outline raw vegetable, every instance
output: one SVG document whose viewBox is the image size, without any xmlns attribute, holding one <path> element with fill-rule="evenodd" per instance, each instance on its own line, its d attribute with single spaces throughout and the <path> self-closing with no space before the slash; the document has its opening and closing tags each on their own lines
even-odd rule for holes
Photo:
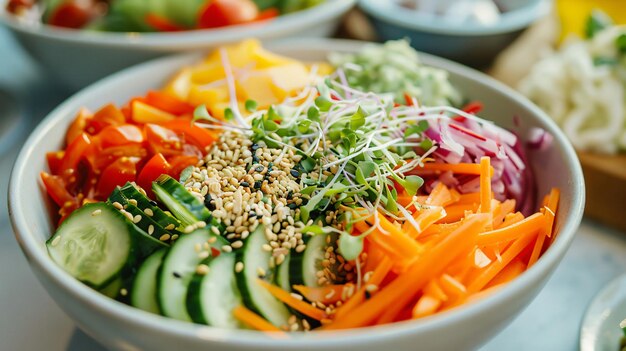
<svg viewBox="0 0 626 351">
<path fill-rule="evenodd" d="M 537 63 L 526 78 L 519 83 L 519 90 L 532 100 L 556 121 L 577 149 L 612 154 L 626 150 L 626 101 L 624 87 L 626 80 L 626 27 L 608 24 L 597 15 L 592 15 L 589 20 L 587 33 L 590 37 L 584 40 L 572 37 L 562 44 L 561 48 Z"/>
</svg>

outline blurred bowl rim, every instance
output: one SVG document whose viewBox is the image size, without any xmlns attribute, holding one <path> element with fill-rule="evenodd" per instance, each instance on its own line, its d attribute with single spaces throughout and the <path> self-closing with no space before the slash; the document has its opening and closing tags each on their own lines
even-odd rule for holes
<svg viewBox="0 0 626 351">
<path fill-rule="evenodd" d="M 528 0 L 526 4 L 517 9 L 503 13 L 497 23 L 493 25 L 479 25 L 472 22 L 457 25 L 449 21 L 437 20 L 437 16 L 424 15 L 413 10 L 404 9 L 396 2 L 399 0 L 359 0 L 359 5 L 368 15 L 385 22 L 412 30 L 443 35 L 458 36 L 479 36 L 492 35 L 517 31 L 525 28 L 537 20 L 549 14 L 552 8 L 552 2 L 548 0 Z"/>
<path fill-rule="evenodd" d="M 35 24 L 25 23 L 7 12 L 5 8 L 6 0 L 0 0 L 0 22 L 13 30 L 53 40 L 90 45 L 103 45 L 133 49 L 138 47 L 159 50 L 166 49 L 173 50 L 197 47 L 206 47 L 217 44 L 237 41 L 250 36 L 261 38 L 278 36 L 285 32 L 295 32 L 325 20 L 342 16 L 353 7 L 357 0 L 328 0 L 321 4 L 310 8 L 280 16 L 272 20 L 213 29 L 206 29 L 188 30 L 180 32 L 112 32 L 79 30 L 63 28 L 42 24 Z"/>
<path fill-rule="evenodd" d="M 541 110 L 526 98 L 511 88 L 478 71 L 439 57 L 419 52 L 424 64 L 434 66 L 489 86 L 503 95 L 519 104 L 537 118 L 554 137 L 554 143 L 562 146 L 566 164 L 571 170 L 572 194 L 571 210 L 565 216 L 555 241 L 536 263 L 523 274 L 488 296 L 456 308 L 417 320 L 398 322 L 386 325 L 345 330 L 308 333 L 287 338 L 273 338 L 256 331 L 223 329 L 184 322 L 146 312 L 109 298 L 81 283 L 51 261 L 29 222 L 30 213 L 18 210 L 29 208 L 21 190 L 26 179 L 20 175 L 31 165 L 27 162 L 39 144 L 62 120 L 69 119 L 76 113 L 79 103 L 92 95 L 116 86 L 141 72 L 151 72 L 165 66 L 189 64 L 198 60 L 204 55 L 194 54 L 182 54 L 157 59 L 122 70 L 89 86 L 72 96 L 47 115 L 32 132 L 19 154 L 11 174 L 8 194 L 9 200 L 9 214 L 16 238 L 30 264 L 34 265 L 56 284 L 85 305 L 89 305 L 100 314 L 113 319 L 121 319 L 159 333 L 197 339 L 243 347 L 275 347 L 281 350 L 306 346 L 328 348 L 353 345 L 356 338 L 360 344 L 419 333 L 426 333 L 456 322 L 467 321 L 523 292 L 531 283 L 542 281 L 542 276 L 556 267 L 573 240 L 583 215 L 585 193 L 582 169 L 573 147 L 554 122 Z M 314 39 L 303 40 L 298 38 L 265 45 L 272 51 L 287 46 L 291 50 L 316 48 L 330 53 L 335 51 L 352 52 L 369 43 L 350 40 Z"/>
</svg>

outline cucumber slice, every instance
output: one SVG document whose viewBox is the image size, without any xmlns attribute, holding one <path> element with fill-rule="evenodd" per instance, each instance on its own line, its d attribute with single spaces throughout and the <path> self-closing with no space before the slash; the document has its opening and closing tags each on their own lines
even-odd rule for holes
<svg viewBox="0 0 626 351">
<path fill-rule="evenodd" d="M 194 322 L 199 323 L 206 324 L 217 327 L 233 329 L 239 329 L 243 327 L 234 317 L 232 313 L 233 309 L 242 304 L 241 296 L 236 282 L 235 273 L 235 266 L 236 258 L 234 254 L 223 254 L 205 263 L 209 266 L 209 273 L 202 275 L 196 273 L 192 279 L 188 289 L 187 300 L 187 311 Z"/>
<path fill-rule="evenodd" d="M 98 291 L 104 295 L 113 299 L 115 299 L 120 295 L 120 291 L 123 285 L 123 280 L 121 277 L 117 277 L 105 286 L 102 288 L 98 290 Z"/>
<path fill-rule="evenodd" d="M 156 314 L 160 314 L 160 311 L 157 300 L 157 273 L 162 261 L 163 257 L 167 251 L 166 249 L 162 249 L 155 252 L 146 259 L 140 267 L 133 282 L 131 290 L 130 302 L 132 306 L 139 308 L 145 311 L 151 312 Z"/>
<path fill-rule="evenodd" d="M 137 263 L 160 247 L 167 245 L 151 237 L 134 225 L 123 215 L 112 206 L 106 203 L 93 203 L 84 206 L 76 210 L 65 220 L 46 244 L 50 257 L 67 272 L 84 283 L 96 289 L 101 289 L 120 275 L 129 275 Z"/>
<path fill-rule="evenodd" d="M 173 213 L 175 217 L 181 221 L 184 226 L 188 226 L 200 221 L 204 221 L 208 224 L 211 220 L 211 215 L 209 211 L 202 202 L 188 192 L 183 185 L 168 175 L 161 175 L 153 184 L 153 191 L 159 200 Z"/>
<path fill-rule="evenodd" d="M 250 309 L 261 315 L 274 325 L 278 327 L 286 326 L 288 319 L 291 315 L 287 307 L 282 302 L 277 299 L 262 286 L 258 282 L 259 277 L 258 273 L 260 268 L 267 273 L 264 279 L 271 278 L 269 266 L 269 260 L 272 253 L 263 250 L 262 246 L 268 243 L 264 233 L 264 227 L 260 225 L 246 240 L 244 247 L 237 252 L 237 260 L 244 263 L 244 268 L 241 272 L 236 273 L 237 279 L 237 285 L 241 293 L 245 305 Z"/>
<path fill-rule="evenodd" d="M 292 289 L 289 272 L 290 268 L 290 261 L 291 255 L 287 255 L 285 259 L 276 269 L 275 284 L 281 288 L 286 291 L 291 291 Z"/>
<path fill-rule="evenodd" d="M 113 191 L 107 202 L 111 203 L 118 202 L 124 206 L 126 211 L 131 214 L 134 218 L 138 216 L 139 221 L 134 224 L 145 231 L 154 238 L 158 239 L 166 234 L 170 235 L 174 233 L 164 229 L 160 224 L 153 219 L 154 213 L 150 206 L 143 211 L 138 207 L 127 201 L 125 203 L 118 200 L 126 201 L 126 200 L 121 193 L 119 187 Z"/>
<path fill-rule="evenodd" d="M 300 253 L 293 253 L 292 252 L 289 265 L 289 277 L 291 285 L 303 285 L 313 287 L 319 287 L 318 280 L 316 273 L 322 268 L 321 262 L 323 261 L 326 249 L 328 245 L 326 239 L 329 234 L 320 234 L 306 238 L 306 249 Z"/>
<path fill-rule="evenodd" d="M 203 252 L 211 253 L 211 250 L 205 250 L 204 245 L 214 236 L 208 229 L 199 229 L 189 234 L 184 234 L 177 239 L 174 244 L 164 257 L 157 274 L 157 298 L 159 307 L 162 313 L 166 316 L 184 321 L 193 321 L 187 312 L 186 303 L 186 299 L 188 287 L 191 280 L 195 273 L 197 266 L 206 258 L 200 254 Z M 202 248 L 200 252 L 196 251 L 198 247 Z"/>
<path fill-rule="evenodd" d="M 123 202 L 116 200 L 124 205 L 131 199 L 137 200 L 137 207 L 143 211 L 148 208 L 152 210 L 153 214 L 152 218 L 163 228 L 174 228 L 178 228 L 182 225 L 175 217 L 165 212 L 157 206 L 156 202 L 152 201 L 140 192 L 136 186 L 131 183 L 128 183 L 119 189 L 119 196 L 115 198 L 121 198 Z M 112 197 L 116 194 L 115 190 L 111 197 Z"/>
</svg>

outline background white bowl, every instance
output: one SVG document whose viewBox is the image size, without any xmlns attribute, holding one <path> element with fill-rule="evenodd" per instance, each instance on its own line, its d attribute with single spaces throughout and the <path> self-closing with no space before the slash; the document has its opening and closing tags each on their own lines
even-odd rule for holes
<svg viewBox="0 0 626 351">
<path fill-rule="evenodd" d="M 210 29 L 187 31 L 172 33 L 120 33 L 87 31 L 67 29 L 45 25 L 36 25 L 24 23 L 5 11 L 6 0 L 0 0 L 0 22 L 8 27 L 28 53 L 54 78 L 70 89 L 77 90 L 97 80 L 129 66 L 168 54 L 175 53 L 205 50 L 227 43 L 235 42 L 251 37 L 266 40 L 287 37 L 329 37 L 335 32 L 344 14 L 353 7 L 355 0 L 328 0 L 324 3 L 308 9 L 281 16 L 268 22 L 234 26 L 217 29 Z"/>
<path fill-rule="evenodd" d="M 47 254 L 44 243 L 55 228 L 49 217 L 50 204 L 39 180 L 39 172 L 45 169 L 45 153 L 62 147 L 64 131 L 82 105 L 94 109 L 108 102 L 123 103 L 131 97 L 162 85 L 166 79 L 184 65 L 200 59 L 196 54 L 161 59 L 125 70 L 95 84 L 72 97 L 52 112 L 30 136 L 19 155 L 12 174 L 9 190 L 9 210 L 16 236 L 36 275 L 52 297 L 88 334 L 109 348 L 123 350 L 217 350 L 232 351 L 255 350 L 295 350 L 299 351 L 344 350 L 376 351 L 381 350 L 467 350 L 480 346 L 512 320 L 539 292 L 569 247 L 582 217 L 584 202 L 584 186 L 582 172 L 574 150 L 555 124 L 535 106 L 512 90 L 478 72 L 448 61 L 427 55 L 422 56 L 424 63 L 448 70 L 453 82 L 467 97 L 483 101 L 485 108 L 481 116 L 492 119 L 505 127 L 513 128 L 513 115 L 521 119 L 520 136 L 533 126 L 544 128 L 554 136 L 553 146 L 545 151 L 531 151 L 529 155 L 536 175 L 539 194 L 546 194 L 552 186 L 560 187 L 562 196 L 556 224 L 557 239 L 537 264 L 512 282 L 489 297 L 457 309 L 419 320 L 372 328 L 348 331 L 311 333 L 280 340 L 252 331 L 230 331 L 185 323 L 147 313 L 112 300 L 83 285 L 54 264 Z M 354 51 L 363 44 L 359 42 L 331 40 L 298 40 L 270 46 L 276 52 L 307 60 L 323 60 L 329 51 Z"/>
</svg>

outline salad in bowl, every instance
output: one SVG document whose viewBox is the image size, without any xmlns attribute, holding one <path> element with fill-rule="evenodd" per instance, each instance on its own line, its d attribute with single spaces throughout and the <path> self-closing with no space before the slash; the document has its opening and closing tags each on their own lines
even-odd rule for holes
<svg viewBox="0 0 626 351">
<path fill-rule="evenodd" d="M 566 250 L 582 213 L 581 173 L 562 134 L 531 105 L 505 89 L 460 66 L 414 52 L 403 40 L 382 45 L 337 41 L 333 51 L 313 49 L 330 43 L 313 41 L 265 50 L 255 39 L 217 49 L 206 57 L 186 56 L 165 59 L 118 74 L 75 96 L 34 132 L 16 166 L 10 192 L 12 217 L 18 238 L 36 272 L 53 297 L 85 329 L 110 348 L 165 348 L 244 350 L 379 349 L 388 343 L 399 350 L 412 349 L 418 339 L 427 350 L 478 346 L 501 328 L 535 296 Z M 528 134 L 552 135 L 553 144 L 527 144 Z M 35 196 L 18 196 L 27 183 L 33 185 Z"/>
</svg>

